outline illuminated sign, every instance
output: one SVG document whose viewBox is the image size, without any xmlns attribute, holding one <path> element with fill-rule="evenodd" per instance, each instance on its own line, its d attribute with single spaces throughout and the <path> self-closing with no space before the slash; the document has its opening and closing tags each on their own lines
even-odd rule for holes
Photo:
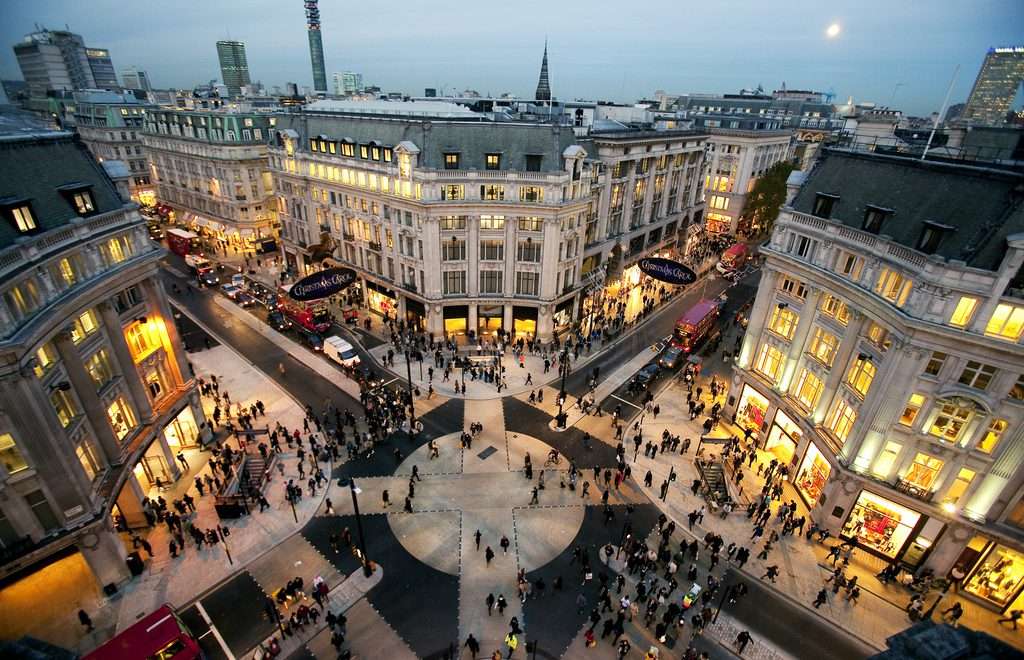
<svg viewBox="0 0 1024 660">
<path fill-rule="evenodd" d="M 307 301 L 316 300 L 328 297 L 343 290 L 356 281 L 357 275 L 353 270 L 346 268 L 330 268 L 308 276 L 295 283 L 289 291 L 289 296 L 298 301 Z"/>
<path fill-rule="evenodd" d="M 696 275 L 691 269 L 677 262 L 662 258 L 644 258 L 639 261 L 638 266 L 640 270 L 649 276 L 661 281 L 672 284 L 688 284 L 695 281 Z"/>
</svg>

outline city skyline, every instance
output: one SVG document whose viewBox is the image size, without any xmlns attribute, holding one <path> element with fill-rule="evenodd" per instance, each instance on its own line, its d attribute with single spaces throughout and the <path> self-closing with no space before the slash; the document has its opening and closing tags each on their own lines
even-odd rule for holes
<svg viewBox="0 0 1024 660">
<path fill-rule="evenodd" d="M 356 70 L 382 89 L 419 95 L 426 86 L 453 92 L 471 89 L 496 95 L 506 92 L 529 98 L 537 82 L 537 59 L 548 36 L 553 96 L 562 99 L 586 98 L 627 102 L 653 95 L 658 88 L 670 93 L 732 93 L 761 84 L 766 90 L 786 86 L 835 92 L 835 100 L 871 101 L 920 116 L 938 110 L 955 65 L 962 66 L 951 96 L 952 103 L 965 101 L 988 47 L 1014 45 L 1019 39 L 1013 28 L 1024 20 L 1024 9 L 1014 3 L 994 0 L 969 6 L 963 2 L 939 15 L 876 3 L 857 9 L 836 11 L 801 2 L 768 14 L 759 8 L 745 13 L 710 7 L 679 9 L 663 2 L 639 17 L 612 16 L 611 8 L 591 4 L 586 15 L 529 3 L 516 16 L 502 17 L 499 33 L 486 8 L 433 6 L 408 8 L 398 25 L 368 9 L 322 6 L 327 69 Z M 32 3 L 16 0 L 10 4 L 1 33 L 5 41 L 0 73 L 5 80 L 21 78 L 11 47 L 38 24 L 55 29 L 68 25 L 91 42 L 109 48 L 116 67 L 130 62 L 150 72 L 164 85 L 185 88 L 219 76 L 214 41 L 227 38 L 246 42 L 253 77 L 269 87 L 290 82 L 312 87 L 303 4 L 266 3 L 267 11 L 238 12 L 235 4 L 203 8 L 204 21 L 183 23 L 200 4 L 191 3 L 164 18 L 157 6 L 115 7 L 103 0 L 86 12 L 67 2 Z M 108 18 L 117 15 L 138 30 L 129 33 Z M 825 29 L 835 22 L 843 27 L 837 38 L 827 38 Z M 149 21 L 161 29 L 144 29 Z M 608 47 L 595 49 L 599 39 Z"/>
</svg>

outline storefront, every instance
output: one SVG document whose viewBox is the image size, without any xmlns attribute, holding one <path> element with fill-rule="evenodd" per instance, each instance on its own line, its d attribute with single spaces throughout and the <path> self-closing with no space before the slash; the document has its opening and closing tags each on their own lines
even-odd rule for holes
<svg viewBox="0 0 1024 660">
<path fill-rule="evenodd" d="M 1024 554 L 1018 551 L 980 536 L 975 536 L 967 547 L 976 558 L 972 566 L 965 567 L 969 571 L 960 589 L 965 593 L 1000 611 L 1021 608 L 1024 601 Z"/>
<path fill-rule="evenodd" d="M 573 313 L 575 306 L 576 297 L 572 297 L 560 303 L 556 306 L 553 318 L 556 333 L 561 333 L 569 329 L 573 321 Z"/>
<path fill-rule="evenodd" d="M 787 465 L 795 463 L 795 454 L 802 435 L 801 430 L 794 420 L 787 415 L 780 409 L 776 413 L 764 446 L 765 451 L 772 453 L 781 463 Z"/>
<path fill-rule="evenodd" d="M 367 290 L 366 301 L 370 310 L 378 313 L 386 317 L 397 318 L 397 302 L 395 292 L 387 288 L 367 280 L 366 283 Z"/>
<path fill-rule="evenodd" d="M 182 448 L 189 448 L 198 446 L 199 432 L 191 406 L 186 406 L 164 429 L 164 436 L 173 453 Z"/>
<path fill-rule="evenodd" d="M 477 332 L 480 337 L 493 337 L 498 331 L 502 330 L 504 314 L 504 305 L 479 305 L 477 309 Z"/>
<path fill-rule="evenodd" d="M 809 442 L 802 462 L 796 473 L 794 484 L 797 490 L 804 499 L 808 507 L 813 507 L 818 501 L 831 472 L 831 466 L 814 443 Z"/>
<path fill-rule="evenodd" d="M 745 384 L 741 393 L 735 419 L 736 424 L 745 429 L 752 429 L 755 433 L 763 427 L 769 404 L 768 399 L 755 390 L 750 384 Z"/>
<path fill-rule="evenodd" d="M 446 335 L 462 335 L 466 334 L 468 327 L 468 306 L 464 305 L 444 306 L 443 313 L 444 331 Z"/>
<path fill-rule="evenodd" d="M 160 484 L 166 484 L 173 483 L 174 478 L 162 449 L 159 437 L 150 446 L 144 455 L 133 469 L 133 473 L 144 491 L 148 492 L 149 489 L 156 487 Z"/>
<path fill-rule="evenodd" d="M 426 311 L 423 303 L 408 297 L 405 298 L 406 322 L 411 328 L 421 331 L 425 330 L 426 318 Z"/>
<path fill-rule="evenodd" d="M 723 214 L 712 212 L 707 214 L 706 229 L 708 233 L 715 234 L 727 234 L 732 233 L 733 218 Z"/>
<path fill-rule="evenodd" d="M 536 337 L 538 314 L 538 308 L 534 307 L 513 306 L 513 329 L 515 338 L 522 338 L 528 341 Z"/>
<path fill-rule="evenodd" d="M 860 494 L 841 531 L 841 536 L 853 540 L 861 547 L 890 559 L 898 558 L 922 521 L 922 514 L 865 490 Z"/>
</svg>

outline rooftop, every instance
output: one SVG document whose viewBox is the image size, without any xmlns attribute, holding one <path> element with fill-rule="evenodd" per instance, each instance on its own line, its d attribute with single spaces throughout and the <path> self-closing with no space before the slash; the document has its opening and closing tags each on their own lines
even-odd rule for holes
<svg viewBox="0 0 1024 660">
<path fill-rule="evenodd" d="M 441 101 L 364 101 L 318 100 L 305 106 L 305 112 L 327 112 L 406 117 L 431 117 L 451 119 L 480 119 L 484 117 L 462 105 Z"/>
<path fill-rule="evenodd" d="M 35 135 L 48 135 L 58 132 L 53 122 L 43 119 L 39 115 L 22 110 L 14 106 L 0 106 L 0 139 L 27 137 Z"/>
</svg>

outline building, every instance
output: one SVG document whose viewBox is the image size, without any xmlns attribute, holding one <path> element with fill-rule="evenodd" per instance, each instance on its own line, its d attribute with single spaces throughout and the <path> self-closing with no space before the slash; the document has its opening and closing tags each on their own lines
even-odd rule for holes
<svg viewBox="0 0 1024 660">
<path fill-rule="evenodd" d="M 92 75 L 95 83 L 94 87 L 101 89 L 109 89 L 113 90 L 119 87 L 112 61 L 110 57 L 109 50 L 97 48 L 87 48 L 86 53 Z"/>
<path fill-rule="evenodd" d="M 150 162 L 152 182 L 157 186 L 157 200 L 175 211 L 175 220 L 228 246 L 240 249 L 254 249 L 256 240 L 276 236 L 276 221 L 274 189 L 267 161 L 267 143 L 275 118 L 266 113 L 223 110 L 158 110 L 149 110 L 145 116 L 142 143 Z"/>
<path fill-rule="evenodd" d="M 358 288 L 372 312 L 404 320 L 435 335 L 490 335 L 501 329 L 516 336 L 549 340 L 581 318 L 590 284 L 617 283 L 629 261 L 673 246 L 698 185 L 704 136 L 689 134 L 615 134 L 578 141 L 571 127 L 532 122 L 496 121 L 458 105 L 442 102 L 326 102 L 313 103 L 301 112 L 281 116 L 269 155 L 278 190 L 285 261 L 297 275 L 317 269 L 324 255 L 359 272 Z M 599 159 L 619 164 L 613 179 L 602 180 Z"/>
<path fill-rule="evenodd" d="M 318 0 L 303 0 L 306 12 L 308 37 L 311 60 L 314 90 L 319 95 L 326 95 L 328 90 L 326 76 L 326 70 L 318 5 Z"/>
<path fill-rule="evenodd" d="M 1024 176 L 1019 171 L 827 148 L 790 204 L 782 209 L 769 242 L 760 247 L 766 261 L 724 412 L 790 469 L 789 479 L 810 509 L 813 521 L 884 560 L 945 575 L 956 565 L 966 574 L 958 593 L 1000 611 L 1022 607 L 1024 587 L 1024 251 Z"/>
<path fill-rule="evenodd" d="M 152 183 L 148 161 L 142 145 L 143 123 L 146 111 L 158 107 L 145 100 L 138 98 L 131 91 L 119 92 L 88 90 L 74 93 L 74 124 L 83 141 L 99 162 L 114 160 L 123 161 L 130 174 L 130 198 L 146 206 L 153 206 L 156 202 L 155 188 Z"/>
<path fill-rule="evenodd" d="M 548 101 L 552 99 L 549 81 L 547 49 L 547 43 L 545 40 L 545 44 L 540 74 L 535 94 L 535 100 Z"/>
<path fill-rule="evenodd" d="M 128 67 L 122 70 L 121 75 L 124 89 L 141 90 L 148 92 L 152 91 L 152 85 L 147 72 L 138 68 L 134 67 Z"/>
<path fill-rule="evenodd" d="M 78 549 L 100 585 L 117 585 L 129 576 L 125 545 L 114 529 L 115 517 L 128 525 L 146 525 L 140 503 L 159 479 L 166 483 L 179 477 L 175 452 L 197 444 L 204 419 L 196 387 L 157 271 L 163 250 L 149 238 L 136 204 L 124 198 L 78 137 L 68 132 L 19 131 L 0 136 L 0 301 L 0 577 L 31 570 L 72 546 Z"/>
<path fill-rule="evenodd" d="M 28 87 L 30 99 L 45 99 L 48 92 L 58 90 L 69 91 L 96 88 L 97 84 L 88 50 L 98 51 L 102 49 L 87 49 L 82 36 L 68 31 L 53 31 L 43 29 L 25 36 L 23 41 L 13 46 L 18 63 Z M 97 68 L 104 72 L 102 64 L 97 60 Z M 109 65 L 109 55 L 105 61 Z"/>
<path fill-rule="evenodd" d="M 237 41 L 231 41 L 223 40 L 216 43 L 223 83 L 227 87 L 228 93 L 231 97 L 237 97 L 241 95 L 241 87 L 251 84 L 244 43 Z"/>
<path fill-rule="evenodd" d="M 357 94 L 363 90 L 363 78 L 362 74 L 354 72 L 337 72 L 333 74 L 333 80 L 334 94 L 337 96 L 349 96 Z"/>
<path fill-rule="evenodd" d="M 1006 124 L 1008 116 L 1014 108 L 1013 104 L 1024 80 L 1024 46 L 1011 47 L 990 48 L 987 54 L 973 86 L 965 108 L 959 119 L 964 123 L 986 126 L 1002 126 Z"/>
<path fill-rule="evenodd" d="M 780 120 L 739 115 L 700 115 L 694 119 L 695 128 L 705 130 L 709 133 L 704 186 L 707 208 L 705 216 L 707 229 L 710 233 L 755 235 L 763 228 L 754 226 L 742 215 L 747 197 L 760 177 L 774 165 L 791 157 L 791 143 L 794 131 L 783 127 Z"/>
</svg>

